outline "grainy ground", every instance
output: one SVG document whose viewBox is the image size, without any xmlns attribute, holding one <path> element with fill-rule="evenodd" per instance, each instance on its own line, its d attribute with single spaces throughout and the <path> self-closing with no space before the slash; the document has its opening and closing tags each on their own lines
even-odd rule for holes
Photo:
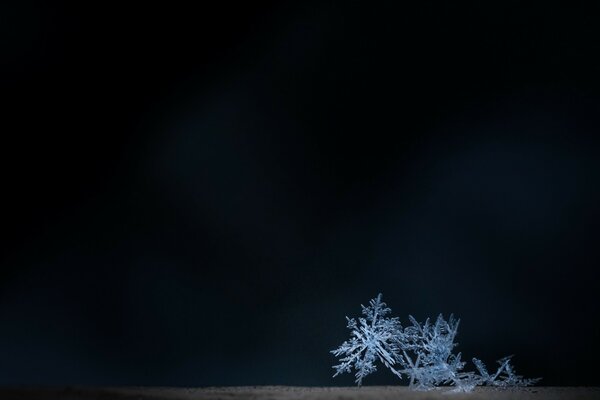
<svg viewBox="0 0 600 400">
<path fill-rule="evenodd" d="M 254 387 L 178 388 L 13 388 L 0 388 L 0 399 L 21 400 L 154 400 L 162 399 L 167 400 L 323 400 L 414 400 L 437 399 L 450 400 L 479 400 L 483 399 L 498 400 L 600 400 L 600 387 L 537 387 L 526 389 L 496 390 L 489 388 L 477 388 L 473 393 L 449 393 L 447 389 L 425 392 L 416 392 L 400 386 L 350 388 L 342 387 L 299 387 L 277 386 L 260 386 Z"/>
</svg>

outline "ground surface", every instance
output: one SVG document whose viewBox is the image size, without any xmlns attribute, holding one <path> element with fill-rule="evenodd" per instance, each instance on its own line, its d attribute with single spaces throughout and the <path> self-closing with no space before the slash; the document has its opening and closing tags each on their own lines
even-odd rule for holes
<svg viewBox="0 0 600 400">
<path fill-rule="evenodd" d="M 400 386 L 351 388 L 331 387 L 309 387 L 264 386 L 256 387 L 187 388 L 53 388 L 49 389 L 33 388 L 0 388 L 0 399 L 23 400 L 154 400 L 162 399 L 167 400 L 294 400 L 385 400 L 390 399 L 407 400 L 444 399 L 461 400 L 465 399 L 474 400 L 484 399 L 499 400 L 558 400 L 562 399 L 593 400 L 600 400 L 600 387 L 537 387 L 528 389 L 496 390 L 488 388 L 477 388 L 474 392 L 466 394 L 448 393 L 446 389 L 428 392 L 416 392 Z"/>
</svg>

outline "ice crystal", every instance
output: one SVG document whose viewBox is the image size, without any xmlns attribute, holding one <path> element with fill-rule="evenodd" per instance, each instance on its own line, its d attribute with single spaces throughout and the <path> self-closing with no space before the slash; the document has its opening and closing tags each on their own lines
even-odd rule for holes
<svg viewBox="0 0 600 400">
<path fill-rule="evenodd" d="M 428 390 L 436 386 L 449 384 L 454 385 L 456 391 L 469 391 L 480 382 L 473 372 L 462 372 L 465 362 L 461 361 L 461 353 L 455 354 L 451 353 L 456 346 L 455 339 L 460 321 L 456 319 L 451 314 L 447 322 L 440 313 L 433 325 L 428 318 L 422 325 L 409 315 L 412 326 L 408 326 L 404 331 L 404 342 L 400 346 L 405 350 L 404 357 L 407 367 L 399 372 L 408 374 L 410 381 L 409 385 L 415 389 Z M 411 357 L 407 352 L 413 353 Z"/>
<path fill-rule="evenodd" d="M 514 368 L 510 363 L 512 356 L 508 356 L 496 361 L 500 365 L 496 372 L 492 375 L 489 374 L 485 365 L 482 361 L 476 358 L 473 358 L 473 362 L 478 370 L 481 377 L 481 384 L 499 387 L 517 387 L 530 386 L 538 382 L 541 378 L 526 379 L 519 375 L 516 375 Z"/>
<path fill-rule="evenodd" d="M 539 379 L 525 379 L 515 373 L 514 368 L 510 363 L 511 356 L 499 360 L 499 368 L 493 375 L 489 374 L 483 362 L 476 358 L 472 360 L 479 372 L 463 372 L 465 362 L 461 361 L 461 353 L 454 354 L 453 350 L 457 345 L 455 339 L 460 321 L 451 314 L 446 322 L 441 313 L 433 323 L 428 319 L 422 324 L 410 315 L 411 324 L 404 329 L 397 318 L 387 317 L 392 312 L 381 299 L 380 293 L 376 298 L 371 300 L 367 307 L 361 305 L 364 317 L 357 320 L 347 317 L 348 327 L 351 331 L 351 338 L 332 352 L 336 357 L 342 356 L 339 364 L 333 367 L 336 371 L 334 376 L 355 370 L 356 383 L 360 386 L 364 377 L 376 371 L 377 359 L 401 379 L 403 374 L 408 376 L 410 387 L 417 390 L 429 390 L 441 385 L 454 385 L 453 391 L 468 392 L 478 385 L 487 385 L 501 388 L 534 385 Z"/>
<path fill-rule="evenodd" d="M 376 371 L 376 361 L 378 360 L 400 378 L 400 373 L 393 366 L 401 361 L 400 349 L 396 338 L 402 335 L 402 328 L 397 318 L 386 317 L 391 311 L 381 299 L 383 295 L 379 294 L 376 298 L 371 300 L 368 307 L 361 305 L 364 317 L 358 318 L 358 322 L 353 318 L 346 317 L 348 323 L 347 327 L 351 330 L 351 338 L 336 349 L 331 351 L 336 357 L 344 356 L 339 360 L 340 364 L 333 367 L 336 371 L 334 377 L 342 373 L 349 372 L 354 368 L 356 378 L 355 382 L 360 386 L 364 377 Z"/>
</svg>

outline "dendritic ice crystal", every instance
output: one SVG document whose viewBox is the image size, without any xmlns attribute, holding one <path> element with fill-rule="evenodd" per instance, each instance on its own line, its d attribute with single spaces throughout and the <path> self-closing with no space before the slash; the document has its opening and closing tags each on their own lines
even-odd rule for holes
<svg viewBox="0 0 600 400">
<path fill-rule="evenodd" d="M 355 370 L 356 383 L 360 386 L 365 377 L 376 371 L 376 362 L 379 361 L 400 379 L 406 374 L 411 388 L 419 390 L 429 390 L 441 385 L 453 385 L 454 391 L 468 392 L 478 385 L 485 385 L 503 388 L 519 386 L 527 386 L 535 384 L 539 379 L 525 379 L 515 373 L 514 368 L 510 363 L 511 356 L 498 360 L 499 368 L 491 375 L 481 360 L 473 358 L 477 372 L 462 371 L 466 363 L 461 360 L 461 353 L 454 354 L 453 350 L 457 345 L 455 341 L 459 323 L 451 314 L 446 322 L 441 313 L 433 323 L 428 319 L 422 324 L 409 315 L 410 324 L 404 329 L 398 319 L 390 317 L 391 310 L 382 300 L 380 293 L 376 298 L 372 299 L 366 307 L 361 305 L 363 317 L 356 319 L 346 317 L 348 322 L 347 326 L 351 331 L 351 338 L 343 343 L 339 348 L 331 351 L 339 359 L 340 364 L 334 366 L 335 372 L 334 376 Z"/>
<path fill-rule="evenodd" d="M 364 377 L 376 371 L 375 361 L 379 360 L 396 375 L 401 378 L 401 374 L 393 366 L 398 363 L 402 364 L 401 349 L 397 338 L 403 334 L 399 319 L 386 317 L 391 311 L 381 299 L 381 293 L 376 298 L 371 300 L 368 307 L 361 305 L 364 317 L 358 319 L 358 324 L 355 319 L 346 317 L 348 322 L 347 327 L 352 331 L 350 340 L 346 341 L 337 349 L 331 352 L 337 357 L 343 356 L 340 360 L 340 364 L 333 367 L 337 370 L 334 377 L 341 373 L 348 372 L 355 368 L 356 383 L 360 386 Z"/>
</svg>

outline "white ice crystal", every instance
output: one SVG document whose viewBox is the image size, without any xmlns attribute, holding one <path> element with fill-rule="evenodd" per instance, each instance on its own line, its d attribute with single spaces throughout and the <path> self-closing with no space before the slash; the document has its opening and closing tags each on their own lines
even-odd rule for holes
<svg viewBox="0 0 600 400">
<path fill-rule="evenodd" d="M 530 386 L 538 382 L 542 378 L 525 379 L 521 376 L 516 374 L 514 368 L 510 363 L 512 356 L 508 356 L 496 361 L 500 366 L 496 372 L 492 375 L 489 374 L 485 365 L 482 361 L 476 358 L 473 358 L 473 362 L 478 369 L 481 379 L 481 384 L 499 387 L 517 387 Z"/>
<path fill-rule="evenodd" d="M 346 317 L 348 322 L 347 327 L 352 331 L 350 340 L 346 341 L 338 348 L 331 351 L 336 357 L 344 356 L 339 360 L 340 364 L 333 367 L 336 371 L 334 377 L 341 373 L 350 372 L 354 368 L 356 378 L 355 382 L 360 386 L 364 377 L 377 370 L 374 362 L 378 360 L 400 378 L 400 373 L 394 369 L 394 365 L 401 361 L 400 350 L 396 338 L 402 334 L 402 328 L 397 318 L 386 317 L 391 311 L 381 299 L 383 295 L 379 294 L 376 298 L 371 300 L 368 307 L 361 305 L 363 317 L 358 319 L 358 324 L 355 319 Z"/>
<path fill-rule="evenodd" d="M 478 378 L 472 372 L 462 372 L 465 362 L 461 362 L 461 353 L 453 354 L 453 349 L 457 345 L 454 340 L 457 333 L 459 322 L 451 314 L 447 322 L 440 313 L 433 325 L 428 318 L 422 325 L 409 315 L 412 326 L 408 326 L 404 331 L 403 343 L 399 344 L 404 351 L 404 358 L 406 362 L 406 368 L 399 372 L 408 374 L 410 381 L 410 387 L 421 390 L 428 390 L 440 385 L 450 384 L 455 386 L 455 391 L 471 391 L 478 383 Z"/>
<path fill-rule="evenodd" d="M 364 377 L 376 371 L 375 361 L 379 360 L 399 378 L 404 374 L 410 378 L 409 387 L 418 390 L 429 390 L 441 385 L 454 385 L 453 391 L 468 392 L 478 385 L 487 385 L 501 388 L 534 385 L 539 379 L 525 379 L 515 374 L 514 369 L 510 363 L 511 356 L 498 360 L 500 366 L 494 375 L 489 374 L 483 362 L 474 357 L 473 361 L 479 373 L 463 371 L 465 364 L 461 359 L 461 353 L 454 354 L 453 350 L 457 344 L 455 340 L 460 322 L 451 315 L 447 322 L 440 313 L 434 324 L 428 319 L 422 324 L 410 315 L 411 325 L 403 329 L 397 318 L 386 317 L 391 311 L 381 299 L 381 293 L 376 298 L 371 300 L 368 307 L 362 306 L 362 312 L 365 317 L 357 320 L 347 317 L 348 327 L 352 331 L 350 340 L 346 341 L 337 349 L 331 352 L 337 357 L 343 356 L 338 364 L 333 367 L 336 371 L 335 376 L 355 369 L 356 383 L 360 386 Z"/>
</svg>

